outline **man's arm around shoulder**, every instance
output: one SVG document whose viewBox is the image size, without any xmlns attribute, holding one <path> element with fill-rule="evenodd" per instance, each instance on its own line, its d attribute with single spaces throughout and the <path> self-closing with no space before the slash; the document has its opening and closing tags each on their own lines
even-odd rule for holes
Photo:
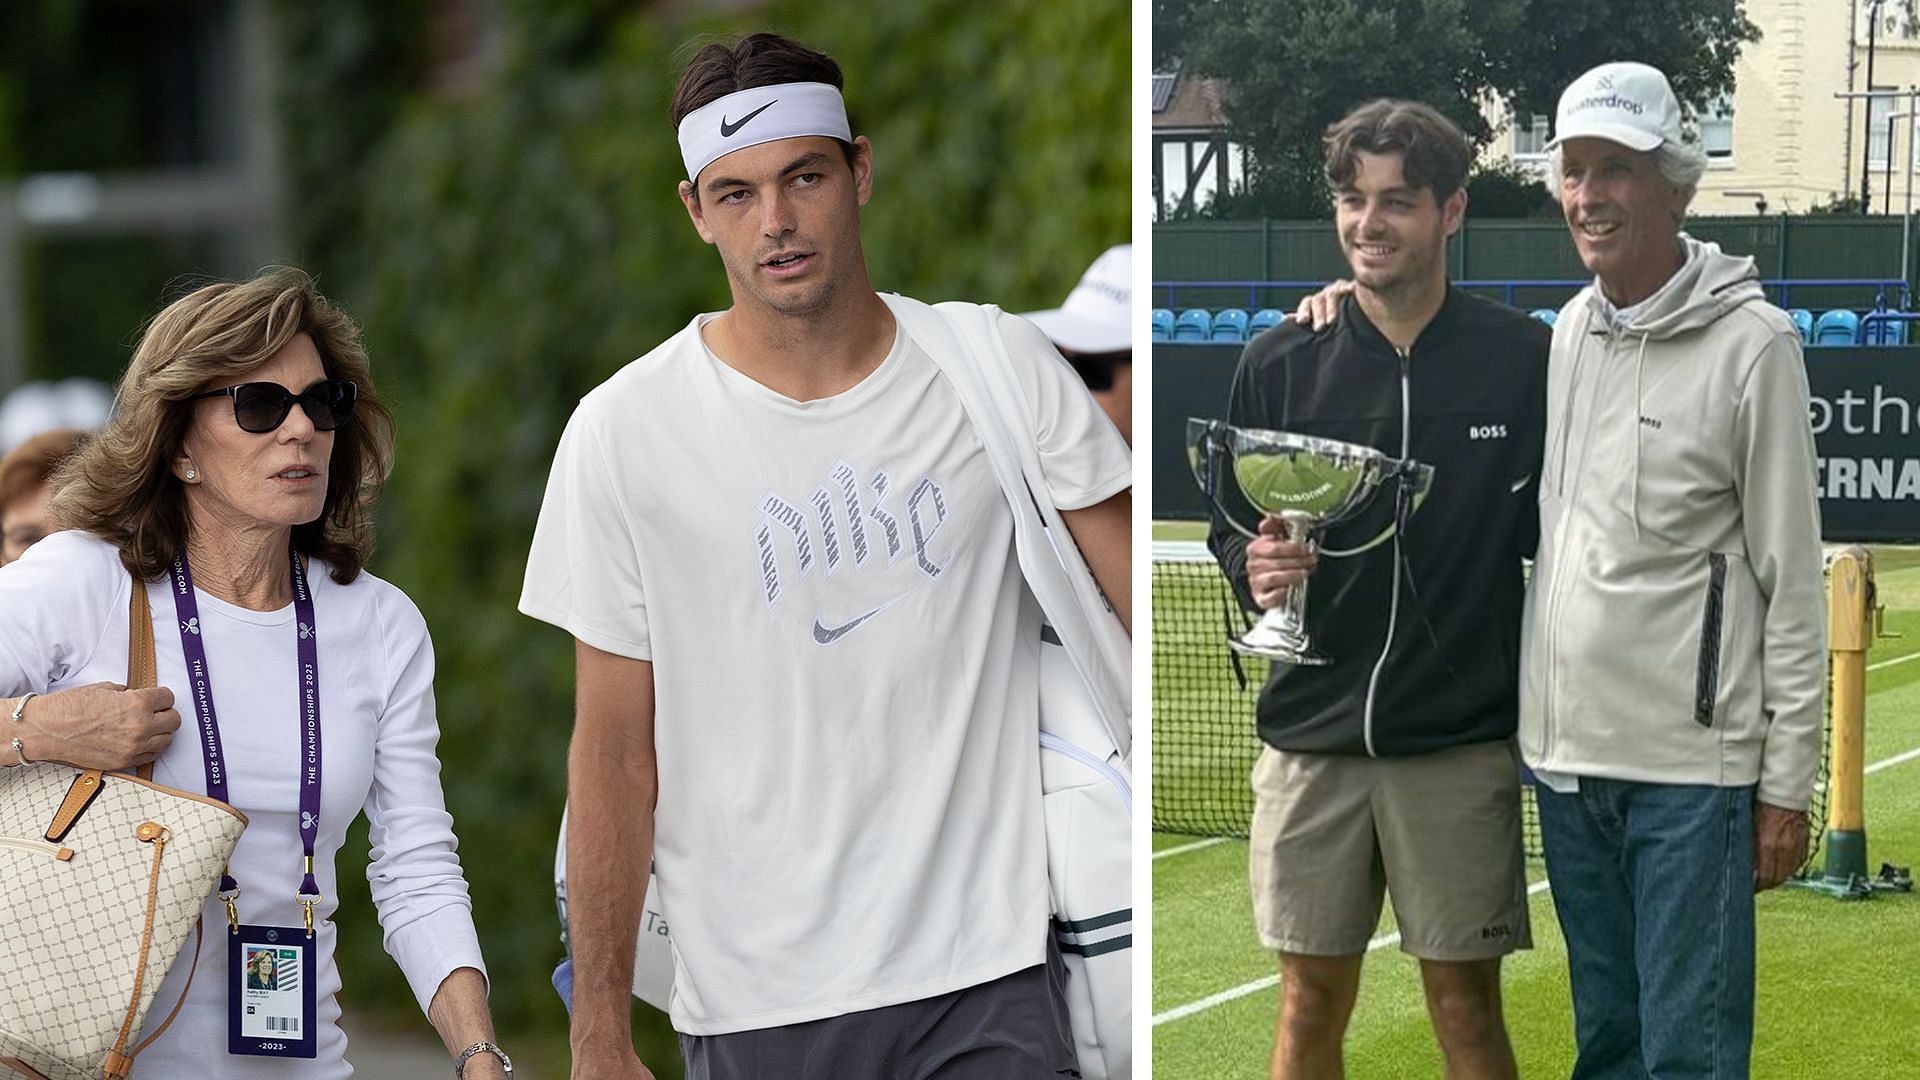
<svg viewBox="0 0 1920 1080">
<path fill-rule="evenodd" d="M 653 1074 L 639 1061 L 632 1043 L 632 979 L 637 936 L 653 845 L 653 828 L 658 782 L 653 733 L 655 709 L 652 663 L 606 652 L 576 641 L 576 724 L 569 752 L 568 911 L 574 978 L 571 1042 L 574 1078 L 652 1080 Z"/>
</svg>

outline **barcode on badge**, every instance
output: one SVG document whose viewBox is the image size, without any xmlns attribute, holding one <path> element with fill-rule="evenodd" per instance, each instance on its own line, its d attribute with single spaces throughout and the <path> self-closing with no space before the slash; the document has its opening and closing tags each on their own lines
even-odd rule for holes
<svg viewBox="0 0 1920 1080">
<path fill-rule="evenodd" d="M 266 1030 L 272 1033 L 285 1034 L 298 1037 L 300 1032 L 300 1018 L 296 1016 L 289 1017 L 273 1016 L 269 1015 L 263 1018 Z"/>
</svg>

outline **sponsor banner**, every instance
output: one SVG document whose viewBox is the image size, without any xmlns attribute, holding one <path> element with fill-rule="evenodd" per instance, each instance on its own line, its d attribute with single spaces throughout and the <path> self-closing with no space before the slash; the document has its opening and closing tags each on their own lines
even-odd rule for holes
<svg viewBox="0 0 1920 1080">
<path fill-rule="evenodd" d="M 1819 456 L 1817 487 L 1821 502 L 1824 541 L 1920 542 L 1920 347 L 1809 348 L 1806 359 L 1811 396 L 1810 416 Z M 1185 458 L 1185 421 L 1188 416 L 1222 418 L 1240 345 L 1155 346 L 1154 351 L 1153 509 L 1156 519 L 1197 519 L 1207 516 L 1203 501 Z"/>
<path fill-rule="evenodd" d="M 1819 457 L 1818 478 L 1824 539 L 1831 541 L 1920 541 L 1920 347 L 1809 349 L 1807 363 L 1811 396 L 1811 415 Z"/>
</svg>

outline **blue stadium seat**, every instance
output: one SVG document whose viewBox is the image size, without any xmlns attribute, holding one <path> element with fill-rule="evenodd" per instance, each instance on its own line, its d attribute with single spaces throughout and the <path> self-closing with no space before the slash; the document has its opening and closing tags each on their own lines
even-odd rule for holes
<svg viewBox="0 0 1920 1080">
<path fill-rule="evenodd" d="M 1801 336 L 1803 344 L 1809 344 L 1813 341 L 1814 327 L 1814 317 L 1808 309 L 1789 309 L 1789 317 Z"/>
<path fill-rule="evenodd" d="M 1210 334 L 1212 318 L 1210 311 L 1195 308 L 1182 311 L 1178 316 L 1173 330 L 1172 341 L 1197 343 L 1207 341 Z"/>
<path fill-rule="evenodd" d="M 1213 318 L 1209 340 L 1220 343 L 1243 343 L 1248 335 L 1249 316 L 1247 311 L 1237 308 L 1229 308 L 1218 311 Z"/>
<path fill-rule="evenodd" d="M 1850 309 L 1835 309 L 1822 313 L 1816 320 L 1812 344 L 1816 346 L 1844 346 L 1853 344 L 1859 323 L 1859 316 Z"/>
<path fill-rule="evenodd" d="M 1174 313 L 1169 309 L 1153 309 L 1152 314 L 1152 341 L 1157 343 L 1170 341 L 1173 334 L 1175 319 Z"/>
<path fill-rule="evenodd" d="M 1265 331 L 1274 328 L 1286 320 L 1287 315 L 1278 309 L 1269 308 L 1260 310 L 1253 315 L 1248 328 L 1248 337 L 1252 338 Z"/>
<path fill-rule="evenodd" d="M 1866 324 L 1865 343 L 1869 345 L 1905 345 L 1907 323 L 1902 320 L 1872 320 L 1863 318 L 1862 322 Z"/>
<path fill-rule="evenodd" d="M 1541 322 L 1550 327 L 1555 325 L 1557 314 L 1556 310 L 1543 308 L 1530 311 L 1530 316 L 1534 319 Z"/>
</svg>

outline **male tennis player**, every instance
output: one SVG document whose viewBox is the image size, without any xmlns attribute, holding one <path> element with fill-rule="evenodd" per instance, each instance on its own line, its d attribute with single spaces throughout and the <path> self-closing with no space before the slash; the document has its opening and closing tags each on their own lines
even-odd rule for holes
<svg viewBox="0 0 1920 1080">
<path fill-rule="evenodd" d="M 873 147 L 850 132 L 836 63 L 790 39 L 760 34 L 700 50 L 681 77 L 670 106 L 688 176 L 678 191 L 695 230 L 719 251 L 734 301 L 625 367 L 581 401 L 558 447 L 520 608 L 576 636 L 578 714 L 570 757 L 569 892 L 575 975 L 572 1039 L 575 1077 L 644 1078 L 629 1030 L 630 963 L 650 856 L 677 953 L 672 1016 L 692 1078 L 1052 1078 L 1078 1074 L 1051 939 L 1037 753 L 1038 618 L 1015 558 L 1011 507 L 951 384 L 868 279 L 858 222 L 874 182 Z M 1123 621 L 1128 617 L 1129 459 L 1125 445 L 1039 331 L 1013 316 L 998 316 L 998 334 L 1020 371 L 1047 492 Z"/>
<path fill-rule="evenodd" d="M 1392 896 L 1401 949 L 1419 958 L 1428 1010 L 1451 1077 L 1511 1078 L 1516 1066 L 1502 1017 L 1499 977 L 1502 956 L 1530 944 L 1514 734 L 1523 559 L 1534 547 L 1547 331 L 1518 311 L 1449 287 L 1445 244 L 1464 218 L 1470 148 L 1458 128 L 1429 106 L 1378 100 L 1355 109 L 1326 133 L 1326 175 L 1335 192 L 1336 229 L 1356 285 L 1331 326 L 1316 333 L 1293 320 L 1248 345 L 1234 381 L 1228 416 L 1236 426 L 1282 430 L 1358 443 L 1434 466 L 1431 494 L 1406 518 L 1412 495 L 1388 488 L 1357 522 L 1332 528 L 1319 555 L 1284 540 L 1278 519 L 1266 518 L 1250 543 L 1216 519 L 1210 544 L 1247 607 L 1273 608 L 1312 571 L 1306 621 L 1330 666 L 1274 665 L 1256 710 L 1264 750 L 1255 769 L 1250 871 L 1259 937 L 1280 954 L 1281 992 L 1271 1077 L 1298 1080 L 1342 1076 L 1342 1043 L 1385 894 Z"/>
<path fill-rule="evenodd" d="M 1680 227 L 1707 158 L 1683 137 L 1680 107 L 1663 73 L 1640 63 L 1607 63 L 1576 78 L 1560 99 L 1548 161 L 1577 252 L 1596 280 L 1565 305 L 1554 327 L 1539 555 L 1526 605 L 1520 745 L 1535 774 L 1542 839 L 1569 960 L 1579 1051 L 1574 1077 L 1746 1077 L 1754 1026 L 1754 891 L 1778 885 L 1802 863 L 1808 842 L 1807 813 L 1820 754 L 1825 669 L 1815 451 L 1800 340 L 1786 314 L 1766 301 L 1753 261 L 1683 235 Z"/>
</svg>

